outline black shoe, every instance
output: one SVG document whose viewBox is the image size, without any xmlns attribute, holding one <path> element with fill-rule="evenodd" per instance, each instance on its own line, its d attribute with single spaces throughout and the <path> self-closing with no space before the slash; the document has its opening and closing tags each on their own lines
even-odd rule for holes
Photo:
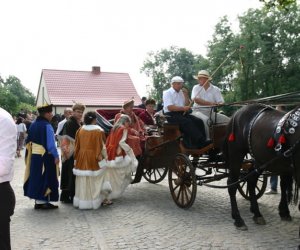
<svg viewBox="0 0 300 250">
<path fill-rule="evenodd" d="M 50 203 L 46 203 L 42 204 L 36 204 L 34 205 L 34 209 L 41 209 L 45 210 L 50 209 L 56 209 L 59 207 L 56 205 L 54 205 Z"/>
<path fill-rule="evenodd" d="M 71 199 L 65 199 L 60 201 L 63 203 L 65 203 L 69 204 L 73 203 L 73 200 Z"/>
</svg>

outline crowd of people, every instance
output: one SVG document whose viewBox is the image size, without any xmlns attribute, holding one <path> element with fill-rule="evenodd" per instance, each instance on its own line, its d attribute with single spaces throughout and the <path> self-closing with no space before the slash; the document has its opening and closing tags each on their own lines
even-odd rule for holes
<svg viewBox="0 0 300 250">
<path fill-rule="evenodd" d="M 59 200 L 64 203 L 71 203 L 75 207 L 81 209 L 97 209 L 101 206 L 113 205 L 113 200 L 120 197 L 132 181 L 131 173 L 137 169 L 138 162 L 143 152 L 147 135 L 147 129 L 156 125 L 155 114 L 156 100 L 143 98 L 138 113 L 134 113 L 134 100 L 128 100 L 124 102 L 119 113 L 115 115 L 113 126 L 107 135 L 97 123 L 96 112 L 85 112 L 85 105 L 78 103 L 74 104 L 72 108 L 66 108 L 62 119 L 57 115 L 53 116 L 53 106 L 49 104 L 37 107 L 38 115 L 30 113 L 20 115 L 14 120 L 5 110 L 0 109 L 1 126 L 5 123 L 5 130 L 10 129 L 11 133 L 4 133 L 2 128 L 0 133 L 5 135 L 0 143 L 0 194 L 5 193 L 5 206 L 1 200 L 0 213 L 0 242 L 6 245 L 2 249 L 10 249 L 9 234 L 9 227 L 10 217 L 13 213 L 15 201 L 14 194 L 9 184 L 12 178 L 12 170 L 14 158 L 20 157 L 22 148 L 26 146 L 25 162 L 24 195 L 34 200 L 34 209 L 57 209 L 58 205 L 52 204 Z M 169 123 L 178 124 L 180 130 L 183 134 L 183 145 L 188 148 L 199 148 L 211 145 L 207 127 L 212 107 L 224 102 L 220 90 L 210 82 L 211 78 L 206 70 L 201 70 L 196 77 L 199 83 L 193 88 L 191 98 L 183 85 L 184 80 L 178 76 L 171 78 L 171 87 L 163 92 L 163 105 L 157 105 Z M 230 119 L 226 116 L 215 113 L 213 122 L 226 123 Z M 1 147 L 9 141 L 10 150 Z M 59 155 L 58 145 L 62 151 Z"/>
</svg>

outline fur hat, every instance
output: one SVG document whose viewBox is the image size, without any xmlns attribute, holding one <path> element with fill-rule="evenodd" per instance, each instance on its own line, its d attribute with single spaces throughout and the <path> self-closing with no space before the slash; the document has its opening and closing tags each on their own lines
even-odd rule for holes
<svg viewBox="0 0 300 250">
<path fill-rule="evenodd" d="M 46 105 L 38 106 L 37 109 L 39 113 L 45 113 L 52 112 L 53 110 L 53 104 L 44 104 Z"/>
</svg>

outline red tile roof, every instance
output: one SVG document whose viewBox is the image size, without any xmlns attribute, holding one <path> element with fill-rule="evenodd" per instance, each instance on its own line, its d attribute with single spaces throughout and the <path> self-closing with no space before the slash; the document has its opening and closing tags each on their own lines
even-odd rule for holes
<svg viewBox="0 0 300 250">
<path fill-rule="evenodd" d="M 78 71 L 60 70 L 42 69 L 42 78 L 44 78 L 47 91 L 52 104 L 58 106 L 72 105 L 73 101 L 80 102 L 88 106 L 121 106 L 125 100 L 131 99 L 133 97 L 135 101 L 135 106 L 141 103 L 140 98 L 128 73 L 122 73 L 102 72 L 98 74 L 94 73 L 91 71 Z"/>
</svg>

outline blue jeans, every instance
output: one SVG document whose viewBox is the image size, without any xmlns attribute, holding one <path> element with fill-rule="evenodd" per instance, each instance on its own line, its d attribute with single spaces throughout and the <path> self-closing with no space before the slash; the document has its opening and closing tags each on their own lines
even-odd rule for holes
<svg viewBox="0 0 300 250">
<path fill-rule="evenodd" d="M 270 181 L 271 189 L 275 191 L 277 191 L 278 177 L 279 176 L 275 175 L 270 177 Z"/>
</svg>

